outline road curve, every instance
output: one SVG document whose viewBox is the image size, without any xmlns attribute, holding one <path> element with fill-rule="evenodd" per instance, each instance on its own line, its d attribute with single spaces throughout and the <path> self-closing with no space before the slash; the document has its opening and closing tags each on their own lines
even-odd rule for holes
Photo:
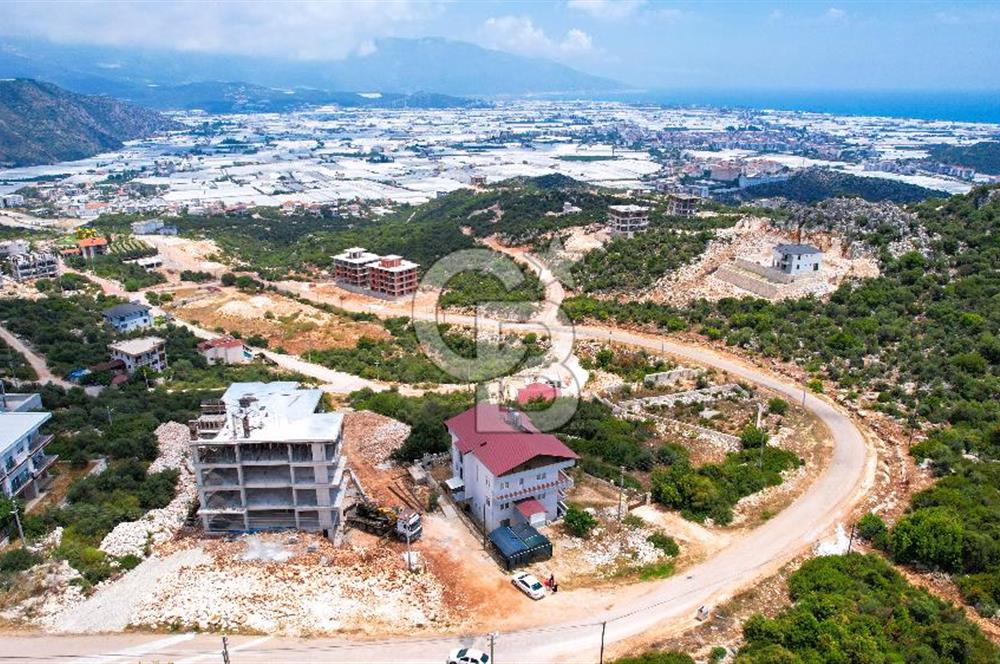
<svg viewBox="0 0 1000 664">
<path fill-rule="evenodd" d="M 804 392 L 801 386 L 728 356 L 701 347 L 619 329 L 581 327 L 574 330 L 578 338 L 604 339 L 666 352 L 696 363 L 712 366 L 746 380 L 774 390 L 802 404 L 826 425 L 834 442 L 830 464 L 804 494 L 775 517 L 705 561 L 672 578 L 647 584 L 649 589 L 636 598 L 634 591 L 627 602 L 610 593 L 588 620 L 552 623 L 501 634 L 495 643 L 496 657 L 500 662 L 597 662 L 602 623 L 606 621 L 605 642 L 609 647 L 655 628 L 660 632 L 679 630 L 691 625 L 698 606 L 717 604 L 769 576 L 845 519 L 850 510 L 867 489 L 874 474 L 874 453 L 849 417 L 825 399 Z M 120 664 L 137 661 L 218 662 L 219 637 L 206 635 L 174 635 L 115 634 L 98 636 L 6 635 L 0 641 L 0 660 L 8 658 L 29 662 L 78 662 Z M 358 640 L 343 638 L 295 639 L 283 637 L 241 637 L 231 641 L 239 662 L 366 662 L 441 662 L 448 650 L 461 644 L 486 648 L 486 637 L 441 637 Z"/>
</svg>

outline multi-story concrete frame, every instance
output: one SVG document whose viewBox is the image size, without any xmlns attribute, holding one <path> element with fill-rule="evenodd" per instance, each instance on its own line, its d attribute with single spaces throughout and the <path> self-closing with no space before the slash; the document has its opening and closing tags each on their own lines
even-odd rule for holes
<svg viewBox="0 0 1000 664">
<path fill-rule="evenodd" d="M 369 274 L 370 266 L 378 262 L 380 258 L 377 254 L 372 253 L 360 247 L 352 247 L 334 257 L 335 276 L 336 280 L 349 285 L 364 288 L 369 288 Z"/>
<path fill-rule="evenodd" d="M 46 453 L 45 447 L 52 439 L 51 435 L 41 433 L 40 428 L 52 417 L 50 412 L 34 412 L 42 405 L 38 394 L 0 394 L 0 465 L 0 495 L 28 499 L 36 498 L 48 482 L 48 470 L 59 457 Z"/>
<path fill-rule="evenodd" d="M 418 265 L 397 255 L 387 255 L 370 267 L 369 277 L 371 290 L 387 297 L 400 297 L 415 292 L 418 285 Z"/>
<path fill-rule="evenodd" d="M 341 450 L 342 414 L 317 412 L 321 404 L 322 390 L 300 388 L 296 382 L 233 383 L 220 400 L 202 403 L 202 416 L 190 422 L 192 458 L 196 475 L 200 504 L 199 514 L 206 532 L 240 532 L 288 529 L 319 531 L 332 539 L 342 523 L 346 461 Z"/>
<path fill-rule="evenodd" d="M 692 217 L 697 213 L 697 207 L 698 197 L 692 194 L 678 193 L 671 193 L 668 197 L 668 214 L 675 216 Z"/>
<path fill-rule="evenodd" d="M 644 232 L 649 227 L 649 207 L 629 204 L 627 205 L 612 205 L 608 207 L 608 213 L 607 228 L 612 235 L 631 237 L 638 233 Z"/>
<path fill-rule="evenodd" d="M 59 261 L 57 257 L 50 253 L 33 252 L 22 254 L 12 255 L 9 260 L 9 264 L 12 278 L 16 281 L 23 282 L 43 278 L 54 278 L 58 276 Z"/>
</svg>

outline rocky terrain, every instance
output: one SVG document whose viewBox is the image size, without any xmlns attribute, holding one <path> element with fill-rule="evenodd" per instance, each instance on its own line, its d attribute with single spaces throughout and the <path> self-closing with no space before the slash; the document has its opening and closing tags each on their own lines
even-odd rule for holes
<svg viewBox="0 0 1000 664">
<path fill-rule="evenodd" d="M 51 84 L 29 79 L 0 80 L 0 166 L 26 166 L 81 159 L 103 152 L 119 149 L 125 141 L 147 137 L 158 133 L 183 128 L 180 124 L 152 110 L 119 101 L 107 96 L 90 96 L 77 94 Z"/>
</svg>

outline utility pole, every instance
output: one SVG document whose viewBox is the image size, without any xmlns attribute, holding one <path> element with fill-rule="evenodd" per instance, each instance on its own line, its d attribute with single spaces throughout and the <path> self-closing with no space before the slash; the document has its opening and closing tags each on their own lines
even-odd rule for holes
<svg viewBox="0 0 1000 664">
<path fill-rule="evenodd" d="M 600 657 L 599 664 L 604 664 L 604 650 L 605 640 L 606 626 L 607 622 L 602 620 L 601 627 Z"/>
<path fill-rule="evenodd" d="M 408 571 L 412 573 L 413 571 L 412 560 L 411 541 L 411 537 L 409 528 L 409 524 L 406 524 L 406 531 L 407 561 Z"/>
<path fill-rule="evenodd" d="M 222 652 L 223 664 L 230 664 L 230 660 L 228 648 L 228 637 L 223 635 L 222 640 Z"/>
<path fill-rule="evenodd" d="M 853 545 L 853 541 L 855 537 L 855 531 L 856 525 L 852 525 L 849 538 L 849 543 L 847 551 L 847 555 L 851 553 Z"/>
<path fill-rule="evenodd" d="M 25 545 L 25 539 L 22 525 L 19 516 L 19 507 L 18 503 L 16 499 L 12 500 L 12 513 L 14 517 L 18 532 L 22 547 Z"/>
<path fill-rule="evenodd" d="M 498 632 L 492 632 L 488 634 L 490 650 L 490 662 L 494 661 L 494 657 L 495 641 L 498 636 Z"/>
<path fill-rule="evenodd" d="M 623 498 L 624 476 L 624 471 L 625 467 L 622 465 L 620 468 L 619 489 L 618 504 L 618 521 L 621 522 L 623 517 Z"/>
<path fill-rule="evenodd" d="M 487 533 L 486 510 L 486 505 L 485 500 L 482 507 L 482 514 L 483 542 L 483 547 L 486 548 L 487 544 Z"/>
<path fill-rule="evenodd" d="M 109 425 L 113 424 L 112 415 L 112 410 L 110 406 L 111 405 L 106 405 L 106 409 L 107 417 Z"/>
</svg>

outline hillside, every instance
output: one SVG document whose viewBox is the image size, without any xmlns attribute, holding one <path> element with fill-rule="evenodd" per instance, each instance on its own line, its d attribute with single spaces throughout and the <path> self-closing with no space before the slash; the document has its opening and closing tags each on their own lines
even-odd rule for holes
<svg viewBox="0 0 1000 664">
<path fill-rule="evenodd" d="M 1000 141 L 985 141 L 963 146 L 949 145 L 941 145 L 931 146 L 929 153 L 932 158 L 943 163 L 952 164 L 974 168 L 976 171 L 992 175 L 1000 175 Z"/>
<path fill-rule="evenodd" d="M 857 176 L 846 173 L 824 169 L 808 169 L 791 177 L 785 181 L 765 184 L 748 188 L 735 193 L 729 197 L 730 202 L 767 198 L 782 197 L 796 202 L 809 204 L 835 197 L 859 197 L 871 202 L 889 201 L 900 204 L 917 202 L 934 197 L 948 197 L 947 193 L 893 180 L 882 178 Z"/>
<path fill-rule="evenodd" d="M 145 137 L 160 132 L 180 128 L 179 124 L 151 110 L 122 102 L 109 97 L 80 95 L 47 83 L 26 79 L 0 81 L 0 166 L 28 166 L 83 158 L 106 151 L 120 148 L 124 141 Z"/>
</svg>

